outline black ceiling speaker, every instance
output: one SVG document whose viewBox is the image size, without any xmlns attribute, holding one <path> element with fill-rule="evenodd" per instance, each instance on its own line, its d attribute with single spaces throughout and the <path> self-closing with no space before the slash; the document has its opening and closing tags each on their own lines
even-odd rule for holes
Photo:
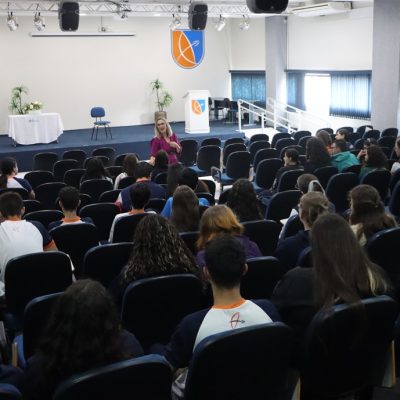
<svg viewBox="0 0 400 400">
<path fill-rule="evenodd" d="M 207 4 L 200 2 L 192 2 L 190 4 L 188 13 L 189 25 L 190 30 L 204 30 L 206 26 L 207 20 L 208 7 Z"/>
<path fill-rule="evenodd" d="M 252 13 L 273 13 L 277 14 L 285 11 L 288 5 L 288 0 L 247 0 L 247 6 Z"/>
<path fill-rule="evenodd" d="M 60 29 L 63 31 L 74 31 L 78 30 L 79 24 L 79 4 L 77 1 L 69 0 L 62 0 L 59 4 L 58 12 Z"/>
</svg>

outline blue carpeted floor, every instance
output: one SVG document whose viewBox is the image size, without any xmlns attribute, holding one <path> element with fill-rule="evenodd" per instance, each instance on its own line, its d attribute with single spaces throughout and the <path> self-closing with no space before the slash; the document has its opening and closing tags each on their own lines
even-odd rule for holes
<svg viewBox="0 0 400 400">
<path fill-rule="evenodd" d="M 27 171 L 31 170 L 33 157 L 36 153 L 43 152 L 55 152 L 61 158 L 64 151 L 71 149 L 82 149 L 86 151 L 89 156 L 94 148 L 108 146 L 115 148 L 117 154 L 133 152 L 138 154 L 141 159 L 149 159 L 149 143 L 154 134 L 154 124 L 148 125 L 144 125 L 121 127 L 112 127 L 112 131 L 113 139 L 106 139 L 103 130 L 99 131 L 98 140 L 91 140 L 91 129 L 86 129 L 65 131 L 59 138 L 58 143 L 27 145 L 17 145 L 15 148 L 11 139 L 6 136 L 0 135 L 0 159 L 7 156 L 11 156 L 17 159 L 20 171 Z M 242 133 L 237 132 L 237 124 L 225 124 L 221 121 L 210 121 L 210 134 L 188 134 L 184 132 L 184 122 L 172 123 L 171 127 L 181 140 L 186 139 L 195 139 L 200 143 L 205 137 L 218 137 L 223 140 L 229 137 L 243 137 Z"/>
</svg>

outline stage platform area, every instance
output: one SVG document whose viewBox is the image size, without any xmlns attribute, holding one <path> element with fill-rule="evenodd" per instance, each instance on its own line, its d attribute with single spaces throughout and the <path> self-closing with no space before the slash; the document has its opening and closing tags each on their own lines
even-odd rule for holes
<svg viewBox="0 0 400 400">
<path fill-rule="evenodd" d="M 144 125 L 121 127 L 111 127 L 112 131 L 113 139 L 106 139 L 105 134 L 103 130 L 99 130 L 98 140 L 91 140 L 91 129 L 85 129 L 65 131 L 58 139 L 58 143 L 27 145 L 18 145 L 15 147 L 12 140 L 8 136 L 0 135 L 0 159 L 9 156 L 16 158 L 20 171 L 30 171 L 32 167 L 33 156 L 37 153 L 42 152 L 55 152 L 61 158 L 64 151 L 74 149 L 82 149 L 86 151 L 89 157 L 93 149 L 106 146 L 115 148 L 116 154 L 129 153 L 137 153 L 141 159 L 148 159 L 150 150 L 150 141 L 154 135 L 154 124 Z M 197 140 L 199 144 L 204 138 L 211 137 L 219 137 L 222 141 L 230 137 L 244 137 L 244 133 L 238 133 L 236 124 L 224 124 L 223 121 L 210 121 L 210 133 L 206 134 L 188 134 L 184 132 L 184 122 L 171 123 L 172 130 L 176 133 L 180 140 L 187 139 L 193 139 Z"/>
</svg>

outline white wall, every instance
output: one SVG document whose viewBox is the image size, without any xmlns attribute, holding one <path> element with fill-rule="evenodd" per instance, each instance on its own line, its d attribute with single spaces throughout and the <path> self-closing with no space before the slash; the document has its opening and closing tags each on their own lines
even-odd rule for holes
<svg viewBox="0 0 400 400">
<path fill-rule="evenodd" d="M 0 133 L 5 131 L 11 89 L 15 86 L 22 84 L 28 87 L 30 92 L 25 101 L 39 100 L 45 104 L 44 111 L 61 113 L 65 129 L 73 129 L 90 127 L 92 122 L 88 112 L 92 106 L 101 105 L 106 108 L 107 115 L 114 126 L 121 126 L 151 123 L 153 119 L 154 101 L 150 88 L 150 81 L 159 78 L 174 98 L 172 106 L 167 109 L 169 120 L 174 121 L 184 120 L 184 106 L 182 97 L 188 89 L 209 89 L 212 97 L 230 97 L 230 81 L 229 70 L 231 66 L 229 44 L 229 29 L 218 33 L 211 22 L 205 32 L 205 56 L 199 67 L 189 70 L 184 70 L 176 65 L 171 56 L 169 18 L 131 18 L 126 21 L 104 19 L 104 25 L 111 26 L 113 31 L 135 31 L 136 37 L 44 38 L 32 38 L 27 34 L 33 30 L 32 18 L 22 17 L 18 20 L 20 27 L 16 32 L 10 32 L 4 23 L 0 23 L 0 49 L 2 56 L 2 64 L 0 78 Z M 81 17 L 79 31 L 96 31 L 100 23 L 99 18 Z M 46 18 L 46 31 L 59 32 L 57 18 Z"/>
<path fill-rule="evenodd" d="M 347 14 L 309 18 L 292 16 L 288 18 L 288 69 L 329 70 L 372 70 L 373 21 L 371 9 L 359 9 Z"/>
</svg>

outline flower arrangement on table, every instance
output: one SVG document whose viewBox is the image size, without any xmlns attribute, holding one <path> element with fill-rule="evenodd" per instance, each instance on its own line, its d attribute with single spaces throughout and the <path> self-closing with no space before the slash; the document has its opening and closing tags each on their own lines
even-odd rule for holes
<svg viewBox="0 0 400 400">
<path fill-rule="evenodd" d="M 24 104 L 22 108 L 23 115 L 33 111 L 39 111 L 43 108 L 43 104 L 41 102 L 35 101 L 33 102 Z"/>
</svg>

